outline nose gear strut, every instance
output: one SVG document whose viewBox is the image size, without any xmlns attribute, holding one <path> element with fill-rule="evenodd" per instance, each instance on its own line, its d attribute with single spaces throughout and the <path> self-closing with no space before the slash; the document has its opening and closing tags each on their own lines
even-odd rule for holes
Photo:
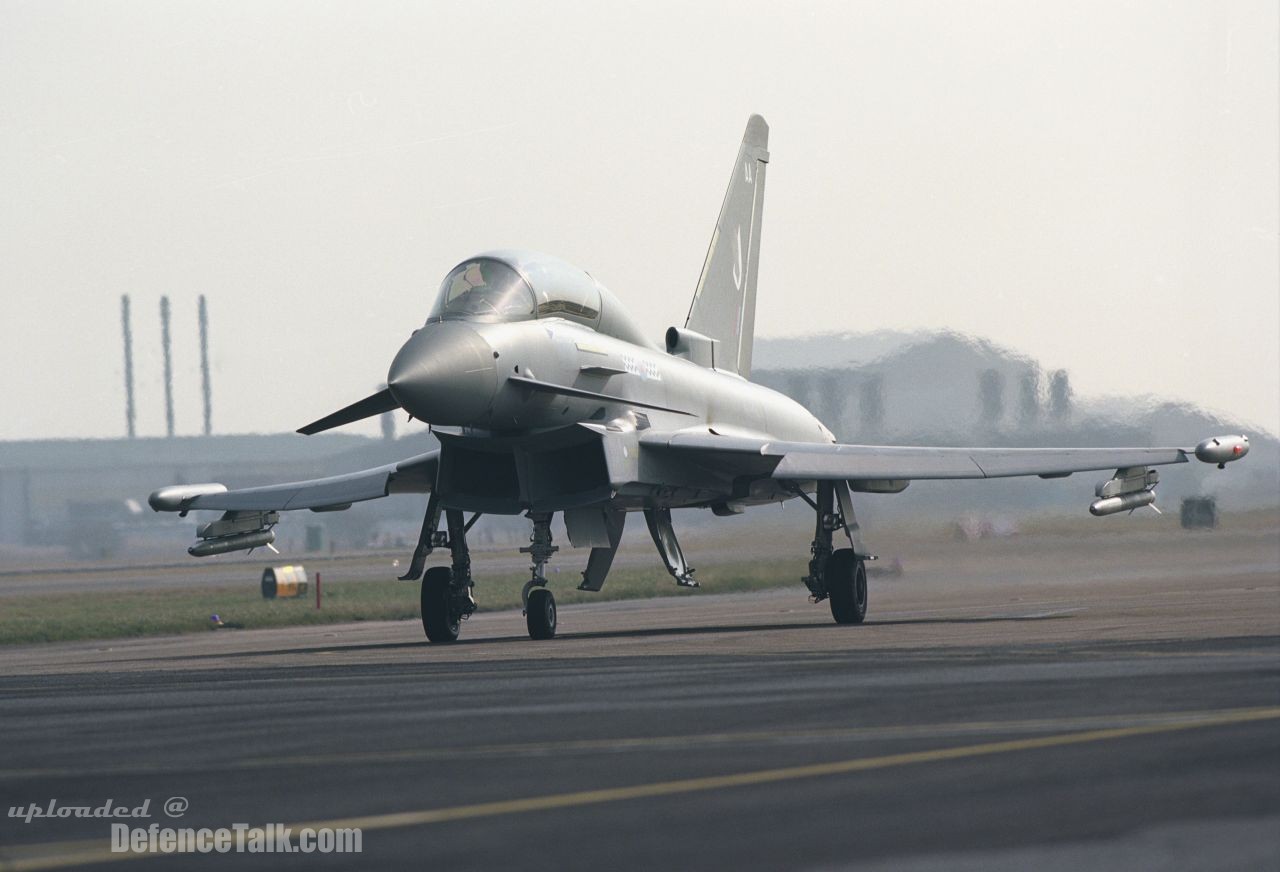
<svg viewBox="0 0 1280 872">
<path fill-rule="evenodd" d="M 526 515 L 533 523 L 533 531 L 530 538 L 530 546 L 519 548 L 520 553 L 528 553 L 532 560 L 530 580 L 522 588 L 522 607 L 527 615 L 530 591 L 535 587 L 545 587 L 547 583 L 544 572 L 546 563 L 560 549 L 552 544 L 552 535 L 550 527 L 551 513 L 536 513 L 530 512 Z"/>
<path fill-rule="evenodd" d="M 534 639 L 548 639 L 555 636 L 557 615 L 554 597 L 546 588 L 545 565 L 559 549 L 554 546 L 550 527 L 552 513 L 530 512 L 526 515 L 533 523 L 533 531 L 530 538 L 530 546 L 521 548 L 519 552 L 529 554 L 532 560 L 530 580 L 522 587 L 522 604 L 530 637 Z"/>
</svg>

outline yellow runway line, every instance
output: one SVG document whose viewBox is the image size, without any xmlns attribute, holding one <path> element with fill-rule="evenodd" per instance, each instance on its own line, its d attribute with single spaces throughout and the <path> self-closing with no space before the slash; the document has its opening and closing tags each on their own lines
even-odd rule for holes
<svg viewBox="0 0 1280 872">
<path fill-rule="evenodd" d="M 286 824 L 294 828 L 357 828 L 368 831 L 426 825 L 472 819 L 585 806 L 622 801 L 751 786 L 912 765 L 1076 745 L 1253 722 L 1280 719 L 1280 706 L 1223 711 L 1185 720 L 984 743 L 747 772 L 548 795 L 459 806 Z M 167 855 L 153 854 L 111 853 L 107 844 L 92 840 L 15 847 L 28 856 L 0 860 L 0 870 L 7 872 L 30 872 L 88 864 Z"/>
</svg>

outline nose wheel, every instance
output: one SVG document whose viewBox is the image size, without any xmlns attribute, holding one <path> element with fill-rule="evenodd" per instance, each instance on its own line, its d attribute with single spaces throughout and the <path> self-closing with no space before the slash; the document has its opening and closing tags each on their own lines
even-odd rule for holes
<svg viewBox="0 0 1280 872">
<path fill-rule="evenodd" d="M 530 592 L 526 612 L 526 617 L 529 636 L 536 640 L 550 639 L 555 636 L 557 623 L 557 611 L 554 597 L 551 591 L 545 588 L 536 588 Z"/>
</svg>

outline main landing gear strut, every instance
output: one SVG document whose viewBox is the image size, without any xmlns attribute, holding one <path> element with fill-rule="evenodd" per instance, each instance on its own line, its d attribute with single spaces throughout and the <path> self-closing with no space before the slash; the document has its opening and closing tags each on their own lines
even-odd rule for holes
<svg viewBox="0 0 1280 872">
<path fill-rule="evenodd" d="M 469 551 L 465 535 L 480 517 L 478 512 L 465 522 L 462 511 L 453 509 L 444 510 L 447 532 L 438 531 L 441 509 L 438 499 L 433 493 L 429 500 L 418 544 L 414 552 L 410 567 L 401 580 L 422 579 L 420 595 L 422 624 L 427 638 L 432 642 L 442 643 L 457 641 L 461 625 L 476 609 Z M 423 572 L 426 559 L 436 547 L 449 547 L 451 558 L 450 566 L 435 566 Z"/>
<path fill-rule="evenodd" d="M 802 579 L 810 591 L 812 602 L 828 601 L 835 622 L 842 624 L 860 624 L 864 620 L 868 602 L 865 562 L 869 557 L 862 543 L 846 482 L 819 481 L 815 500 L 802 493 L 798 494 L 814 508 L 816 517 L 815 536 L 811 546 L 809 574 Z M 842 529 L 849 542 L 850 548 L 833 549 L 833 533 Z"/>
</svg>

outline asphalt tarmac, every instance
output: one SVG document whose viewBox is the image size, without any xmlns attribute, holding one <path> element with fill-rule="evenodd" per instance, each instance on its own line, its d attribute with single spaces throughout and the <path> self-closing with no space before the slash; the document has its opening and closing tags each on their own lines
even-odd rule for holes
<svg viewBox="0 0 1280 872">
<path fill-rule="evenodd" d="M 0 869 L 146 864 L 150 868 L 735 869 L 1265 869 L 1280 866 L 1280 538 L 1265 530 L 1256 535 L 1139 540 L 1119 562 L 1048 541 L 956 546 L 954 562 L 911 566 L 901 579 L 872 579 L 868 624 L 842 628 L 798 589 L 566 607 L 555 641 L 530 642 L 518 612 L 479 613 L 455 646 L 428 646 L 413 623 L 376 623 L 14 648 L 0 652 L 0 806 L 152 804 L 141 826 L 228 827 L 237 822 L 361 828 L 362 854 L 138 856 L 109 852 L 107 821 L 92 819 L 0 819 Z M 171 796 L 187 801 L 180 818 L 162 811 Z"/>
</svg>

